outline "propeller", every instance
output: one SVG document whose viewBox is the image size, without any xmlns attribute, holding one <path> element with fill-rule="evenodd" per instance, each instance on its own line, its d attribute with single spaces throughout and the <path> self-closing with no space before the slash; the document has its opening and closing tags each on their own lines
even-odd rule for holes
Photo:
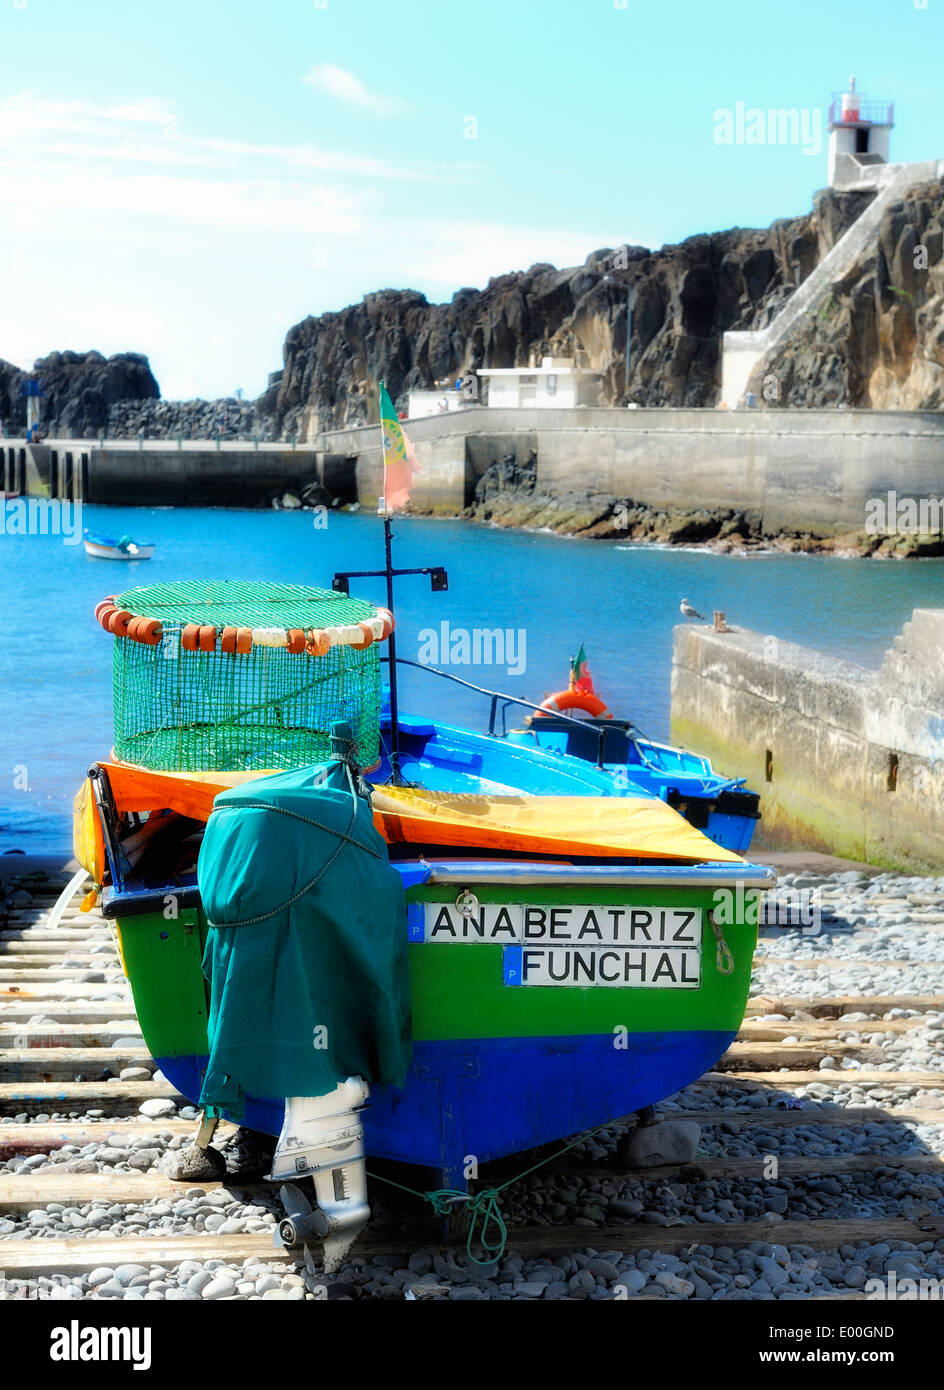
<svg viewBox="0 0 944 1390">
<path fill-rule="evenodd" d="M 306 1238 L 317 1233 L 312 1218 L 314 1209 L 300 1188 L 294 1184 L 284 1184 L 280 1189 L 280 1196 L 286 1213 L 273 1232 L 273 1244 L 278 1248 L 290 1248 L 303 1244 Z"/>
</svg>

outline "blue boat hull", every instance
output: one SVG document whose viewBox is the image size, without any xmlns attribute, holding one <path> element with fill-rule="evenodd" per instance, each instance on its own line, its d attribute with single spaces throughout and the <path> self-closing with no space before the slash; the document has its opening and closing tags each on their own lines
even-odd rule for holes
<svg viewBox="0 0 944 1390">
<path fill-rule="evenodd" d="M 625 1050 L 614 1048 L 613 1034 L 416 1042 L 409 1079 L 403 1091 L 374 1086 L 364 1118 L 368 1154 L 438 1169 L 446 1186 L 465 1187 L 470 1157 L 481 1163 L 586 1130 L 664 1099 L 708 1071 L 734 1040 L 734 1032 L 706 1031 L 630 1033 Z M 179 1056 L 156 1059 L 167 1079 L 196 1105 L 208 1057 Z M 283 1101 L 248 1097 L 241 1124 L 276 1136 L 282 1125 Z"/>
</svg>

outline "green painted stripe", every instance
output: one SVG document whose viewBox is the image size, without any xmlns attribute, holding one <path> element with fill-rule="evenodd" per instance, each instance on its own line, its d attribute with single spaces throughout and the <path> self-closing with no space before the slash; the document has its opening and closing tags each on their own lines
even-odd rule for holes
<svg viewBox="0 0 944 1390">
<path fill-rule="evenodd" d="M 735 958 L 735 969 L 729 977 L 718 973 L 714 936 L 705 917 L 703 921 L 702 984 L 698 989 L 585 987 L 508 987 L 503 984 L 503 946 L 489 943 L 410 945 L 409 950 L 413 1008 L 413 1032 L 415 1040 L 608 1034 L 621 1027 L 633 1032 L 738 1030 L 745 1010 L 757 929 L 742 920 L 724 928 L 724 936 Z M 123 919 L 117 924 L 140 1025 L 149 1050 L 160 1057 L 207 1053 L 207 999 L 201 964 L 207 924 L 202 913 L 184 912 L 176 922 L 156 914 Z M 714 904 L 712 889 L 550 887 L 499 885 L 479 891 L 479 902 L 561 905 L 700 907 L 705 914 Z M 458 892 L 438 886 L 410 889 L 408 901 L 454 903 Z"/>
</svg>

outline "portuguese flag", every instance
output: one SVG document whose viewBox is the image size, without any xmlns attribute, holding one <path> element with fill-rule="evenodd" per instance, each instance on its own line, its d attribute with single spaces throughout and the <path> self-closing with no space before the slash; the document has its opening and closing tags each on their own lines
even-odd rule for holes
<svg viewBox="0 0 944 1390">
<path fill-rule="evenodd" d="M 412 445 L 401 425 L 384 383 L 380 382 L 380 416 L 384 470 L 383 493 L 383 511 L 388 514 L 406 505 L 413 483 L 414 472 L 418 470 Z"/>
<path fill-rule="evenodd" d="M 594 690 L 592 678 L 589 669 L 583 643 L 576 654 L 572 659 L 571 666 L 570 689 L 586 694 L 593 694 Z"/>
</svg>

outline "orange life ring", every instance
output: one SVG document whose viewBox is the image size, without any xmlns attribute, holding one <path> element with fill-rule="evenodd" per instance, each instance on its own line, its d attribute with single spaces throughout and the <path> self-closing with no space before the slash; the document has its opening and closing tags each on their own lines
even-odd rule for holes
<svg viewBox="0 0 944 1390">
<path fill-rule="evenodd" d="M 544 717 L 556 713 L 563 713 L 572 709 L 580 709 L 595 718 L 612 719 L 612 714 L 602 700 L 594 694 L 571 689 L 555 692 L 542 701 L 540 709 L 534 712 L 531 718 Z"/>
</svg>

